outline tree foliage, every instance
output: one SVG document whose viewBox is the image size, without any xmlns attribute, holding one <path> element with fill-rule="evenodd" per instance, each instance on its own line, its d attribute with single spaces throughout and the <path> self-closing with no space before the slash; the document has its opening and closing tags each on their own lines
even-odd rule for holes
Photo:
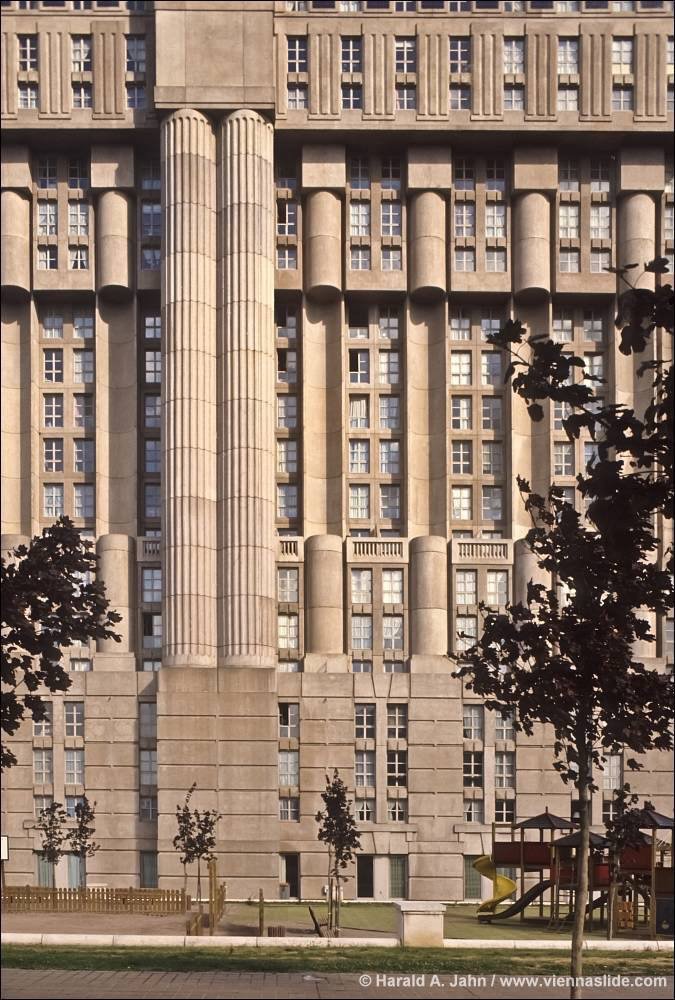
<svg viewBox="0 0 675 1000">
<path fill-rule="evenodd" d="M 187 866 L 197 862 L 197 891 L 200 907 L 201 905 L 201 863 L 214 860 L 217 841 L 216 834 L 217 824 L 223 815 L 215 810 L 199 810 L 190 808 L 192 796 L 197 786 L 194 782 L 186 794 L 183 805 L 177 805 L 176 809 L 177 833 L 173 841 L 174 848 L 181 852 L 180 861 L 184 868 L 185 880 L 187 879 Z"/>
<path fill-rule="evenodd" d="M 75 805 L 75 826 L 69 830 L 67 837 L 71 852 L 84 861 L 89 857 L 93 857 L 101 846 L 94 841 L 95 827 L 95 816 L 96 802 L 91 803 L 85 794 Z"/>
<path fill-rule="evenodd" d="M 548 723 L 554 731 L 554 766 L 564 782 L 575 784 L 579 798 L 582 844 L 579 854 L 572 964 L 572 975 L 580 976 L 584 910 L 586 906 L 589 817 L 588 800 L 595 787 L 593 770 L 602 768 L 607 755 L 628 750 L 627 767 L 639 769 L 638 755 L 652 749 L 672 749 L 672 682 L 668 675 L 642 662 L 635 652 L 635 643 L 655 641 L 644 611 L 663 613 L 673 605 L 672 551 L 659 564 L 658 518 L 672 516 L 672 365 L 661 362 L 652 342 L 657 326 L 672 334 L 672 288 L 668 284 L 653 291 L 631 287 L 619 298 L 620 351 L 629 356 L 649 349 L 650 356 L 640 367 L 641 378 L 651 379 L 651 399 L 643 414 L 623 404 L 603 404 L 595 392 L 597 376 L 574 382 L 569 378 L 576 369 L 584 370 L 584 359 L 564 353 L 563 346 L 542 335 L 528 335 L 520 322 L 511 320 L 489 340 L 512 355 L 505 377 L 513 377 L 512 390 L 526 401 L 532 420 L 542 420 L 545 400 L 567 404 L 571 412 L 563 424 L 570 441 L 583 435 L 597 443 L 597 460 L 576 478 L 584 514 L 580 514 L 555 485 L 543 496 L 534 492 L 525 478 L 517 477 L 518 487 L 533 524 L 525 539 L 547 583 L 529 581 L 525 602 L 509 605 L 501 614 L 481 604 L 484 629 L 478 642 L 459 656 L 459 674 L 493 711 L 516 711 L 515 728 L 531 735 L 536 724 Z M 647 265 L 647 270 L 664 272 L 663 260 Z"/>
<path fill-rule="evenodd" d="M 64 852 L 63 847 L 66 836 L 65 826 L 67 819 L 66 811 L 61 803 L 54 801 L 48 806 L 40 810 L 35 828 L 41 834 L 41 852 L 44 860 L 55 868 Z"/>
<path fill-rule="evenodd" d="M 339 934 L 340 894 L 341 882 L 346 881 L 344 871 L 354 857 L 354 852 L 360 848 L 360 837 L 352 811 L 352 804 L 348 797 L 346 786 L 335 768 L 332 779 L 326 774 L 326 787 L 321 797 L 325 808 L 317 812 L 315 818 L 319 826 L 317 838 L 328 846 L 329 930 Z M 335 888 L 335 901 L 333 898 Z"/>
<path fill-rule="evenodd" d="M 3 738 L 1 762 L 2 769 L 16 764 L 16 758 L 3 737 L 13 735 L 26 715 L 37 721 L 44 719 L 47 711 L 39 690 L 44 687 L 50 692 L 66 691 L 71 681 L 62 666 L 62 650 L 74 644 L 104 639 L 121 639 L 112 628 L 122 617 L 110 609 L 103 582 L 95 580 L 97 560 L 92 543 L 83 539 L 66 516 L 32 539 L 30 546 L 20 545 L 9 558 L 1 558 L 2 612 L 2 646 L 1 675 L 3 690 L 1 719 Z"/>
</svg>

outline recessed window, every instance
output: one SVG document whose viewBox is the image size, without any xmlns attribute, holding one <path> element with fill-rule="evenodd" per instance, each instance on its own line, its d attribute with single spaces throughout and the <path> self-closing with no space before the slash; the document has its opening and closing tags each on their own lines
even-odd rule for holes
<svg viewBox="0 0 675 1000">
<path fill-rule="evenodd" d="M 146 88 L 145 84 L 137 83 L 127 83 L 126 88 L 127 108 L 133 110 L 138 110 L 145 109 L 146 105 Z"/>
<path fill-rule="evenodd" d="M 144 36 L 138 35 L 131 35 L 126 37 L 126 71 L 132 73 L 145 74 L 146 70 L 146 41 Z"/>
<path fill-rule="evenodd" d="M 90 72 L 92 69 L 92 40 L 91 35 L 74 35 L 71 37 L 72 53 L 72 72 L 76 73 L 85 72 Z"/>
<path fill-rule="evenodd" d="M 525 90 L 523 85 L 519 84 L 508 84 L 504 86 L 503 99 L 504 111 L 525 111 Z"/>
<path fill-rule="evenodd" d="M 18 109 L 37 109 L 39 105 L 38 96 L 38 87 L 37 83 L 21 82 L 18 85 Z"/>
<path fill-rule="evenodd" d="M 289 84 L 287 90 L 287 105 L 289 110 L 295 110 L 306 109 L 308 106 L 308 90 L 306 85 L 302 84 Z"/>
<path fill-rule="evenodd" d="M 613 87 L 612 94 L 612 111 L 632 111 L 634 108 L 634 91 L 632 86 L 627 85 Z"/>
<path fill-rule="evenodd" d="M 412 73 L 416 72 L 416 39 L 408 37 L 397 37 L 395 40 L 395 69 L 397 73 Z"/>
<path fill-rule="evenodd" d="M 579 73 L 579 44 L 578 39 L 566 38 L 558 38 L 558 53 L 557 66 L 559 74 L 564 74 L 573 75 Z"/>
<path fill-rule="evenodd" d="M 557 106 L 558 111 L 579 111 L 579 90 L 577 86 L 565 85 L 558 87 Z"/>
<path fill-rule="evenodd" d="M 342 84 L 341 91 L 341 105 L 343 110 L 359 110 L 363 108 L 363 93 L 361 84 Z"/>
<path fill-rule="evenodd" d="M 525 43 L 523 38 L 504 38 L 503 61 L 504 74 L 520 74 L 524 72 L 525 54 Z"/>
<path fill-rule="evenodd" d="M 373 639 L 372 615 L 352 615 L 351 624 L 351 645 L 352 649 L 372 649 Z"/>
<path fill-rule="evenodd" d="M 308 56 L 307 37 L 287 37 L 287 69 L 289 73 L 305 73 L 308 69 Z"/>
<path fill-rule="evenodd" d="M 482 520 L 501 520 L 503 517 L 503 488 L 500 486 L 482 486 Z"/>
<path fill-rule="evenodd" d="M 37 36 L 33 34 L 17 35 L 18 49 L 18 67 L 20 71 L 29 71 L 38 69 L 38 47 Z"/>
<path fill-rule="evenodd" d="M 449 110 L 470 110 L 471 106 L 471 88 L 467 85 L 451 85 L 449 89 Z"/>
<path fill-rule="evenodd" d="M 475 249 L 455 249 L 454 259 L 455 269 L 458 272 L 475 272 Z"/>
<path fill-rule="evenodd" d="M 455 237 L 459 238 L 472 237 L 475 235 L 475 204 L 472 202 L 456 202 L 454 209 L 454 217 Z"/>
<path fill-rule="evenodd" d="M 84 109 L 91 108 L 93 103 L 92 92 L 92 84 L 85 82 L 76 82 L 72 84 L 72 103 L 73 109 Z"/>
<path fill-rule="evenodd" d="M 451 490 L 451 517 L 455 520 L 471 520 L 472 516 L 472 490 L 470 486 L 453 486 Z"/>
<path fill-rule="evenodd" d="M 415 110 L 417 105 L 416 96 L 416 86 L 412 84 L 402 84 L 396 86 L 396 110 Z"/>
<path fill-rule="evenodd" d="M 461 570 L 457 569 L 455 576 L 455 603 L 459 606 L 477 604 L 477 572 L 474 570 Z"/>
<path fill-rule="evenodd" d="M 453 475 L 467 475 L 472 473 L 472 443 L 469 441 L 453 441 L 451 447 L 451 464 Z"/>
<path fill-rule="evenodd" d="M 471 42 L 469 38 L 450 38 L 449 43 L 449 72 L 457 74 L 471 71 Z"/>
<path fill-rule="evenodd" d="M 279 649 L 283 649 L 297 650 L 299 647 L 299 620 L 297 614 L 288 613 L 278 614 L 277 627 L 277 644 Z"/>
<path fill-rule="evenodd" d="M 451 400 L 451 428 L 454 430 L 470 430 L 472 425 L 472 402 L 470 397 L 461 397 L 453 396 Z"/>
<path fill-rule="evenodd" d="M 295 519 L 298 515 L 298 487 L 294 484 L 277 484 L 277 517 L 281 519 Z"/>
</svg>

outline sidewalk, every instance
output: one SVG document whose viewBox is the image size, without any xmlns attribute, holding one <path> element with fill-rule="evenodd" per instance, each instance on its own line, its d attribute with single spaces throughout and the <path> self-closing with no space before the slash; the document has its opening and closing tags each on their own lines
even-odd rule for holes
<svg viewBox="0 0 675 1000">
<path fill-rule="evenodd" d="M 453 984 L 453 974 L 414 976 L 415 983 L 377 984 L 375 973 L 362 977 L 357 974 L 332 974 L 324 976 L 312 973 L 202 973 L 42 971 L 3 969 L 1 995 L 2 1000 L 128 1000 L 209 1000 L 261 998 L 298 1000 L 332 998 L 347 998 L 388 1000 L 401 997 L 412 1000 L 419 998 L 489 998 L 493 1000 L 504 998 L 569 998 L 569 987 L 525 986 L 521 982 L 466 986 Z M 662 985 L 641 987 L 634 983 L 626 986 L 584 988 L 584 1000 L 634 1000 L 641 997 L 659 1000 L 673 995 L 673 980 L 671 976 Z"/>
</svg>

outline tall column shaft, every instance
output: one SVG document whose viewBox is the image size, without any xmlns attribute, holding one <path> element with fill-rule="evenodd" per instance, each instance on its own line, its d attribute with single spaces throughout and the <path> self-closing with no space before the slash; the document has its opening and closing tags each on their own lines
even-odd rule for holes
<svg viewBox="0 0 675 1000">
<path fill-rule="evenodd" d="M 272 666 L 276 658 L 275 600 L 275 493 L 274 432 L 275 379 L 274 340 L 274 242 L 275 206 L 272 127 L 254 111 L 240 110 L 229 116 L 220 127 L 220 244 L 222 308 L 220 342 L 223 357 L 219 367 L 222 380 L 219 438 L 220 515 L 219 527 L 220 615 L 219 658 L 222 663 L 256 666 Z"/>
<path fill-rule="evenodd" d="M 162 125 L 163 205 L 165 240 L 163 262 L 162 305 L 164 336 L 164 393 L 162 407 L 163 454 L 163 662 L 170 666 L 215 665 L 217 642 L 216 617 L 216 294 L 215 236 L 216 230 L 215 137 L 209 120 L 196 110 L 181 110 L 168 117 Z"/>
</svg>

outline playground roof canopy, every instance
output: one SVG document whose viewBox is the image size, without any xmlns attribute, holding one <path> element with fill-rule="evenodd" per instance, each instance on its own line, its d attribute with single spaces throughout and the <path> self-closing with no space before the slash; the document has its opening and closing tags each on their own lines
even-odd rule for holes
<svg viewBox="0 0 675 1000">
<path fill-rule="evenodd" d="M 560 838 L 553 842 L 555 847 L 579 847 L 581 842 L 581 831 L 577 831 L 564 837 Z M 593 847 L 603 848 L 609 846 L 609 842 L 605 836 L 590 832 L 589 837 L 590 845 Z"/>
<path fill-rule="evenodd" d="M 674 825 L 674 819 L 659 813 L 652 808 L 643 808 L 640 812 L 640 827 L 652 829 L 673 829 Z"/>
<path fill-rule="evenodd" d="M 556 830 L 569 830 L 578 825 L 575 821 L 565 819 L 549 812 L 547 807 L 544 813 L 538 815 L 515 824 L 515 829 Z"/>
</svg>

